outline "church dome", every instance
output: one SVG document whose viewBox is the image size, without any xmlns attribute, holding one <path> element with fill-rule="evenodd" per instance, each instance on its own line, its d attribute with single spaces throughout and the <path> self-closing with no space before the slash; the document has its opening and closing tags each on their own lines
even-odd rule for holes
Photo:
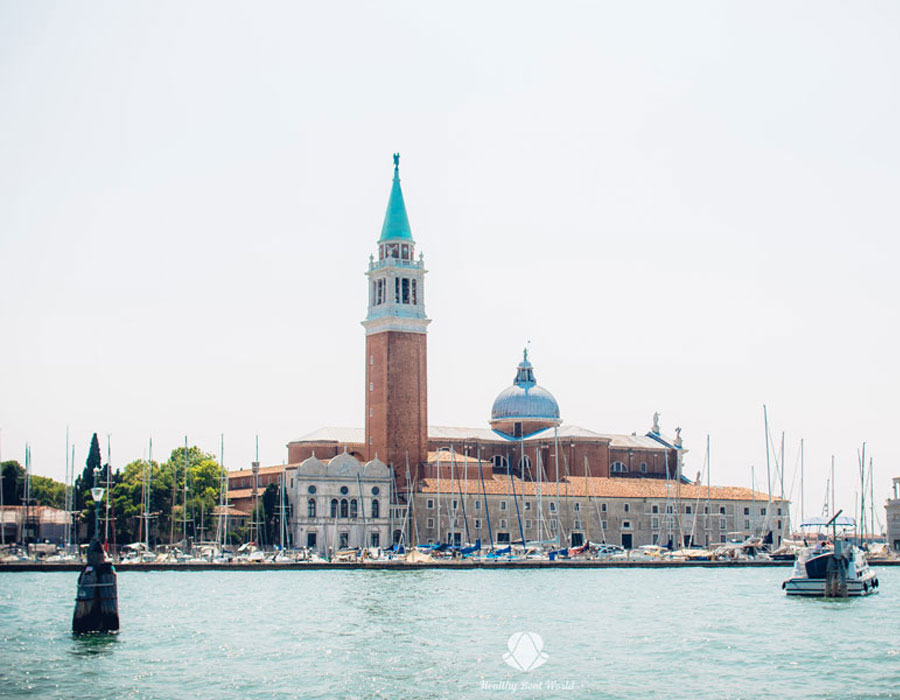
<svg viewBox="0 0 900 700">
<path fill-rule="evenodd" d="M 491 413 L 491 426 L 494 431 L 505 437 L 511 438 L 528 437 L 560 423 L 560 413 L 558 403 L 550 392 L 536 384 L 532 365 L 527 358 L 527 349 L 523 354 L 523 360 L 519 364 L 513 385 L 501 392 L 494 401 Z"/>
</svg>

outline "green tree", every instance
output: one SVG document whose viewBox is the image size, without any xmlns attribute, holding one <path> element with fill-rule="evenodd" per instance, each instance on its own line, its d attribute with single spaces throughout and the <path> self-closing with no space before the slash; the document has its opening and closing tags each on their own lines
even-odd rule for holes
<svg viewBox="0 0 900 700">
<path fill-rule="evenodd" d="M 65 508 L 65 485 L 50 478 L 37 475 L 31 475 L 30 494 L 35 504 L 61 508 Z"/>
<path fill-rule="evenodd" d="M 186 529 L 188 537 L 197 540 L 211 538 L 214 521 L 214 509 L 218 503 L 220 486 L 223 472 L 214 455 L 202 452 L 198 446 L 191 446 L 186 450 L 182 446 L 173 450 L 165 467 L 175 480 L 176 492 L 175 506 L 170 510 L 175 520 L 175 541 L 181 540 Z M 185 473 L 187 473 L 187 496 L 185 504 Z M 170 490 L 172 485 L 170 480 L 169 484 Z"/>
<path fill-rule="evenodd" d="M 93 512 L 92 500 L 89 495 L 89 491 L 94 485 L 94 469 L 102 468 L 102 460 L 97 433 L 93 433 L 84 470 L 75 480 L 75 510 L 91 509 L 91 516 Z"/>
<path fill-rule="evenodd" d="M 2 489 L 3 505 L 21 505 L 24 491 L 25 470 L 17 461 L 12 460 L 0 463 L 0 470 Z"/>
</svg>

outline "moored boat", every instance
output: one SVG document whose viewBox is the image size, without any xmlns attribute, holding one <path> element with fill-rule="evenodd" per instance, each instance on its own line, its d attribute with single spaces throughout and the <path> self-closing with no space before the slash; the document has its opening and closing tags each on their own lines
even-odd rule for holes
<svg viewBox="0 0 900 700">
<path fill-rule="evenodd" d="M 879 583 L 876 575 L 869 567 L 863 552 L 853 544 L 837 542 L 834 550 L 820 547 L 802 549 L 798 553 L 792 577 L 783 582 L 782 587 L 787 595 L 813 597 L 859 597 L 878 593 Z"/>
</svg>

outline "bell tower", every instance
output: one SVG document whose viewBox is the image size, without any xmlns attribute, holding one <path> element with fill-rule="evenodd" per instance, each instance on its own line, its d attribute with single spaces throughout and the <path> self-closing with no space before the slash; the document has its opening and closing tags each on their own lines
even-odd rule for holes
<svg viewBox="0 0 900 700">
<path fill-rule="evenodd" d="M 388 205 L 378 245 L 378 258 L 370 256 L 368 271 L 368 313 L 363 325 L 366 331 L 365 439 L 368 459 L 378 458 L 393 468 L 398 491 L 406 491 L 408 457 L 410 479 L 415 479 L 419 465 L 427 461 L 427 399 L 426 330 L 429 323 L 424 307 L 424 262 L 421 253 L 417 258 L 399 178 L 399 154 L 393 154 L 394 172 Z"/>
</svg>

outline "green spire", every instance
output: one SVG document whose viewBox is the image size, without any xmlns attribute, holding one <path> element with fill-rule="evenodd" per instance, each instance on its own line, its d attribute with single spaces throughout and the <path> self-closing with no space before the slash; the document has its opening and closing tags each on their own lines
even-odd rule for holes
<svg viewBox="0 0 900 700">
<path fill-rule="evenodd" d="M 394 173 L 389 201 L 383 225 L 379 243 L 391 240 L 402 240 L 413 241 L 405 205 L 400 185 L 399 170 L 399 153 L 394 153 L 393 157 L 394 163 Z"/>
</svg>

